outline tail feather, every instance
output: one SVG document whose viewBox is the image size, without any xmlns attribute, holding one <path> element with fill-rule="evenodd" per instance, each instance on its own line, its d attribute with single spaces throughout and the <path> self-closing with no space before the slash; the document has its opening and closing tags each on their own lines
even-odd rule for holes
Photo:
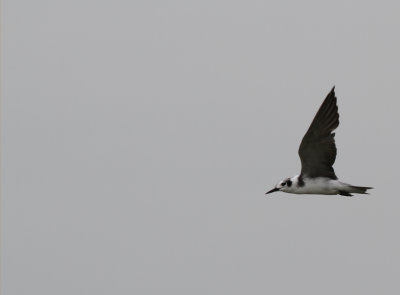
<svg viewBox="0 0 400 295">
<path fill-rule="evenodd" d="M 372 189 L 372 187 L 370 187 L 354 186 L 350 185 L 349 190 L 350 193 L 367 194 L 368 194 L 367 190 L 370 189 Z"/>
</svg>

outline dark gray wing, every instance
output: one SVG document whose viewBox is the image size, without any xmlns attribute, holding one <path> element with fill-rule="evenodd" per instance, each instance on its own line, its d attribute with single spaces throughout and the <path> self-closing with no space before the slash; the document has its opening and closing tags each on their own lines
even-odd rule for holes
<svg viewBox="0 0 400 295">
<path fill-rule="evenodd" d="M 301 174 L 306 177 L 327 177 L 333 179 L 337 179 L 332 165 L 334 164 L 337 152 L 334 138 L 335 134 L 331 132 L 339 126 L 339 117 L 337 104 L 337 100 L 333 87 L 332 89 L 325 99 L 314 118 L 308 130 L 304 136 L 300 145 L 298 152 L 301 160 L 302 166 Z"/>
</svg>

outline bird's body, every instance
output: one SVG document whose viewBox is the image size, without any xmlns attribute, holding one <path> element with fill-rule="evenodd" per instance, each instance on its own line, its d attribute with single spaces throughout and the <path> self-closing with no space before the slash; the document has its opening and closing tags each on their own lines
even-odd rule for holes
<svg viewBox="0 0 400 295">
<path fill-rule="evenodd" d="M 298 151 L 302 165 L 301 174 L 295 176 L 291 178 L 287 178 L 279 182 L 274 189 L 270 190 L 267 194 L 277 191 L 281 191 L 294 194 L 311 194 L 334 195 L 352 196 L 351 193 L 366 194 L 367 189 L 371 189 L 371 187 L 365 187 L 355 186 L 339 181 L 332 166 L 334 164 L 337 152 L 334 137 L 335 133 L 331 133 L 339 126 L 339 117 L 334 87 L 325 99 L 313 120 L 308 130 L 303 138 Z"/>
<path fill-rule="evenodd" d="M 357 193 L 358 190 L 353 186 L 343 182 L 325 177 L 308 178 L 304 178 L 300 180 L 300 175 L 297 175 L 289 179 L 291 183 L 290 187 L 288 184 L 287 184 L 280 189 L 280 191 L 296 194 L 314 194 L 331 195 L 351 193 Z"/>
</svg>

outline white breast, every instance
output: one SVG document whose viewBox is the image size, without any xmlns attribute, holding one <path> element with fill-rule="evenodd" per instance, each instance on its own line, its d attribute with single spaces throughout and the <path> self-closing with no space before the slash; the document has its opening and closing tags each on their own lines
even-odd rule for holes
<svg viewBox="0 0 400 295">
<path fill-rule="evenodd" d="M 337 194 L 339 190 L 343 187 L 343 184 L 337 180 L 332 179 L 323 177 L 313 178 L 303 178 L 304 186 L 298 186 L 298 179 L 299 175 L 292 178 L 292 182 L 293 182 L 291 187 L 286 187 L 284 191 L 288 193 L 301 194 L 321 194 L 332 195 Z"/>
</svg>

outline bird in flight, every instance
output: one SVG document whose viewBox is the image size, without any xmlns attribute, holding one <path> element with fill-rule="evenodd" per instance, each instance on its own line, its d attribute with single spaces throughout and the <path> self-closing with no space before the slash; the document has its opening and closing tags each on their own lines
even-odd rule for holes
<svg viewBox="0 0 400 295">
<path fill-rule="evenodd" d="M 336 99 L 334 86 L 325 99 L 314 118 L 308 130 L 302 140 L 298 151 L 301 161 L 301 173 L 291 178 L 286 178 L 276 184 L 274 188 L 266 193 L 267 194 L 278 191 L 295 194 L 310 194 L 333 195 L 352 196 L 352 193 L 367 194 L 367 190 L 373 187 L 367 187 L 355 186 L 339 181 L 332 167 L 335 161 L 337 152 L 334 137 L 336 133 L 331 133 L 339 126 L 339 117 L 337 103 Z"/>
</svg>

